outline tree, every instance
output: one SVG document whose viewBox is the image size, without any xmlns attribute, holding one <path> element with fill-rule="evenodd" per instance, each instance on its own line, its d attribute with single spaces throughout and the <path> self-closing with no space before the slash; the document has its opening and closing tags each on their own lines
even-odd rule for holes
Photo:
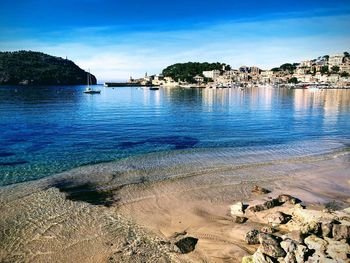
<svg viewBox="0 0 350 263">
<path fill-rule="evenodd" d="M 339 75 L 342 77 L 349 77 L 350 74 L 349 73 L 344 71 L 345 72 L 343 72 Z"/>
<path fill-rule="evenodd" d="M 280 70 L 280 68 L 276 67 L 274 68 L 272 68 L 271 71 L 275 72 L 279 72 Z"/>
<path fill-rule="evenodd" d="M 332 72 L 336 73 L 339 72 L 340 69 L 339 66 L 332 66 L 331 68 Z"/>
<path fill-rule="evenodd" d="M 289 82 L 287 83 L 296 84 L 298 83 L 298 79 L 296 77 L 293 77 L 287 81 Z"/>
<path fill-rule="evenodd" d="M 329 59 L 329 55 L 324 55 L 323 57 L 327 62 Z"/>
<path fill-rule="evenodd" d="M 320 70 L 321 73 L 324 74 L 328 73 L 329 69 L 328 70 L 328 66 L 322 66 Z"/>
<path fill-rule="evenodd" d="M 350 57 L 350 56 L 349 52 L 344 52 L 344 56 L 348 58 Z"/>
</svg>

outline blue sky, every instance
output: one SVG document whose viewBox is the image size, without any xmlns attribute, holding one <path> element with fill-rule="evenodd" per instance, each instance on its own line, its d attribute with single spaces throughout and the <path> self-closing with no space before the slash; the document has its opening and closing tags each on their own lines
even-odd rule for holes
<svg viewBox="0 0 350 263">
<path fill-rule="evenodd" d="M 192 61 L 226 62 L 235 67 L 242 65 L 255 65 L 266 69 L 288 62 L 296 62 L 326 54 L 332 54 L 350 50 L 350 1 L 339 0 L 327 1 L 274 1 L 270 0 L 260 1 L 211 0 L 193 1 L 188 0 L 168 1 L 133 1 L 63 0 L 59 1 L 37 0 L 0 0 L 0 50 L 36 50 L 63 57 L 67 56 L 84 69 L 90 68 L 100 81 L 126 79 L 131 75 L 135 77 L 143 75 L 145 71 L 158 74 L 164 67 L 173 63 Z"/>
</svg>

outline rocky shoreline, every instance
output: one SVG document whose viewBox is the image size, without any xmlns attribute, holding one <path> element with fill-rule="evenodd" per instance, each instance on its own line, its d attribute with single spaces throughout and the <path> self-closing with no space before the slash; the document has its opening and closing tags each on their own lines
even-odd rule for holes
<svg viewBox="0 0 350 263">
<path fill-rule="evenodd" d="M 248 245 L 259 245 L 256 251 L 253 255 L 243 257 L 242 263 L 270 263 L 275 262 L 296 263 L 307 262 L 311 263 L 315 262 L 344 263 L 350 261 L 350 209 L 348 208 L 340 211 L 336 211 L 331 208 L 327 208 L 322 210 L 309 209 L 302 205 L 302 201 L 290 195 L 283 194 L 275 198 L 268 197 L 268 200 L 254 205 L 249 205 L 245 210 L 245 205 L 241 202 L 234 204 L 230 207 L 231 215 L 236 218 L 236 222 L 243 223 L 250 219 L 263 225 L 260 229 L 254 228 L 248 231 L 245 235 L 245 240 Z M 267 189 L 262 188 L 255 185 L 252 191 L 262 195 L 269 193 Z"/>
</svg>

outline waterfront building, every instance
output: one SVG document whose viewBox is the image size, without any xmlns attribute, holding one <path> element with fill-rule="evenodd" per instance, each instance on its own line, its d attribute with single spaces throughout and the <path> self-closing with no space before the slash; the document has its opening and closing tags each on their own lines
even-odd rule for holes
<svg viewBox="0 0 350 263">
<path fill-rule="evenodd" d="M 203 71 L 202 73 L 204 77 L 209 78 L 214 80 L 219 76 L 220 76 L 221 73 L 220 70 L 214 70 L 210 71 Z"/>
<path fill-rule="evenodd" d="M 336 55 L 330 56 L 328 61 L 329 69 L 334 66 L 339 66 L 343 63 L 344 57 L 344 55 L 342 54 L 338 54 Z"/>
</svg>

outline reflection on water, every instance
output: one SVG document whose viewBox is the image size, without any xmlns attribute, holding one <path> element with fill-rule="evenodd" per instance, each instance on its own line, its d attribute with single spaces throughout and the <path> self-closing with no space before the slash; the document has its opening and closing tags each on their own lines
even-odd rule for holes
<svg viewBox="0 0 350 263">
<path fill-rule="evenodd" d="M 316 91 L 264 88 L 228 89 L 198 89 L 164 88 L 153 92 L 147 88 L 102 88 L 102 94 L 93 96 L 82 93 L 84 86 L 69 86 L 65 87 L 0 87 L 0 185 L 35 179 L 86 164 L 104 162 L 151 152 L 165 152 L 174 150 L 219 148 L 240 149 L 255 147 L 273 150 L 275 146 L 282 145 L 288 149 L 290 144 L 320 141 L 324 145 L 334 142 L 340 145 L 348 144 L 350 137 L 350 90 L 330 90 Z M 310 150 L 316 150 L 318 143 L 314 143 Z"/>
</svg>

